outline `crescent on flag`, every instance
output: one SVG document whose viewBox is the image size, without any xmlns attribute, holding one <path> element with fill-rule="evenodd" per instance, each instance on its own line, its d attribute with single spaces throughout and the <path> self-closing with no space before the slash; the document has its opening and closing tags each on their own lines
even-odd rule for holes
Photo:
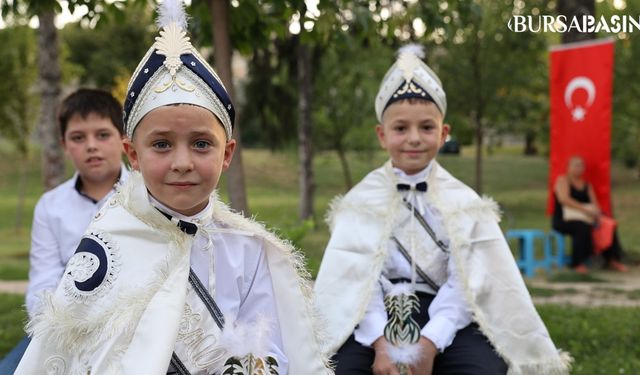
<svg viewBox="0 0 640 375">
<path fill-rule="evenodd" d="M 572 116 L 574 121 L 583 121 L 586 114 L 586 111 L 584 107 L 580 105 L 577 106 L 573 109 L 572 97 L 574 92 L 579 89 L 582 89 L 586 91 L 588 96 L 585 107 L 590 107 L 595 100 L 596 92 L 595 86 L 592 80 L 584 76 L 579 76 L 572 79 L 565 88 L 564 95 L 565 104 L 567 108 L 572 109 Z"/>
</svg>

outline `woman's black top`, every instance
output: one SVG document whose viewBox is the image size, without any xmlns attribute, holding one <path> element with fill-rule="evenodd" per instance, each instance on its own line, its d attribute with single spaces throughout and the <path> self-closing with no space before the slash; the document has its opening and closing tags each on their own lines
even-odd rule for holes
<svg viewBox="0 0 640 375">
<path fill-rule="evenodd" d="M 589 185 L 585 182 L 583 189 L 578 189 L 574 187 L 571 183 L 569 183 L 570 189 L 570 196 L 575 200 L 582 203 L 590 203 L 589 193 Z M 554 224 L 559 223 L 563 221 L 563 217 L 562 206 L 559 201 L 557 195 L 554 190 L 554 199 L 555 203 L 553 219 Z"/>
</svg>

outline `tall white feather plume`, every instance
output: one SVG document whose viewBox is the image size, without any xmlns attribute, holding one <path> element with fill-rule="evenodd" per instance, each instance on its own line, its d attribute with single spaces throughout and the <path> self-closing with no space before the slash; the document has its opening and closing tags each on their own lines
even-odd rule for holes
<svg viewBox="0 0 640 375">
<path fill-rule="evenodd" d="M 398 52 L 398 56 L 401 56 L 402 54 L 409 53 L 416 56 L 420 59 L 424 59 L 425 57 L 425 51 L 423 46 L 419 44 L 415 43 L 411 43 L 399 48 Z"/>
<path fill-rule="evenodd" d="M 423 46 L 416 44 L 409 44 L 402 47 L 398 50 L 398 57 L 397 64 L 398 68 L 402 71 L 403 77 L 406 82 L 409 82 L 413 79 L 414 73 L 419 67 L 423 65 L 422 60 L 424 58 L 425 54 Z"/>
<path fill-rule="evenodd" d="M 182 0 L 165 0 L 159 5 L 158 12 L 158 18 L 156 23 L 160 29 L 167 28 L 171 23 L 175 23 L 183 30 L 187 30 L 187 19 Z"/>
</svg>

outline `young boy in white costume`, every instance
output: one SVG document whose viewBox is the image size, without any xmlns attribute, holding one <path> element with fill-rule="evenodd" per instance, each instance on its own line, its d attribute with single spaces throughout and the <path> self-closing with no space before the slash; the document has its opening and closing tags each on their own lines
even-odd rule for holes
<svg viewBox="0 0 640 375">
<path fill-rule="evenodd" d="M 139 65 L 130 81 L 124 115 L 126 130 L 125 150 L 135 171 L 124 185 L 95 217 L 68 265 L 59 288 L 47 298 L 42 313 L 30 321 L 29 328 L 34 338 L 17 370 L 17 374 L 233 374 L 329 374 L 312 315 L 307 282 L 299 273 L 303 266 L 293 249 L 257 224 L 231 211 L 216 198 L 215 189 L 221 173 L 230 163 L 235 145 L 232 135 L 234 108 L 224 87 L 215 73 L 190 43 L 185 31 L 186 22 L 182 4 L 175 0 L 165 0 L 160 11 L 161 33 Z"/>
<path fill-rule="evenodd" d="M 389 153 L 390 161 L 369 174 L 345 196 L 332 204 L 328 222 L 332 232 L 315 284 L 316 304 L 328 321 L 328 353 L 335 353 L 336 375 L 387 374 L 439 375 L 452 374 L 487 375 L 500 374 L 564 374 L 568 372 L 570 357 L 556 349 L 534 307 L 498 224 L 499 219 L 497 205 L 489 199 L 483 199 L 440 166 L 435 158 L 449 131 L 449 126 L 444 124 L 446 97 L 439 77 L 423 62 L 420 47 L 412 46 L 403 50 L 382 81 L 375 103 L 378 122 L 376 131 L 380 144 Z"/>
</svg>

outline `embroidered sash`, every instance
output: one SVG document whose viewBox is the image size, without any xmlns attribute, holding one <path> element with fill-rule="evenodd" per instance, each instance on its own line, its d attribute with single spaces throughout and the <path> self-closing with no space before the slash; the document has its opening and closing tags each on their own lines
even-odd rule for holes
<svg viewBox="0 0 640 375">
<path fill-rule="evenodd" d="M 208 374 L 213 373 L 214 369 L 221 367 L 227 356 L 225 349 L 219 346 L 219 338 L 224 326 L 224 317 L 214 300 L 191 268 L 189 275 L 189 284 L 187 297 L 174 351 L 167 374 L 189 375 L 194 374 Z"/>
<path fill-rule="evenodd" d="M 409 210 L 401 212 L 399 220 L 395 225 L 396 229 L 391 235 L 390 239 L 395 243 L 396 247 L 402 256 L 411 264 L 415 261 L 417 274 L 434 292 L 438 291 L 440 287 L 447 279 L 446 267 L 442 268 L 442 264 L 447 264 L 450 252 L 446 244 L 438 238 L 434 230 L 422 216 L 411 204 L 405 200 L 402 204 Z M 410 249 L 407 245 L 407 241 L 412 235 L 415 236 L 415 260 L 411 255 Z M 412 229 L 413 225 L 407 225 L 412 220 L 416 220 L 424 230 L 417 230 L 412 234 Z"/>
<path fill-rule="evenodd" d="M 434 281 L 416 264 L 416 273 L 437 293 L 440 287 L 435 281 Z M 397 247 L 400 252 L 411 265 L 413 261 L 408 251 L 399 241 L 395 236 L 392 236 L 392 240 L 396 243 Z"/>
<path fill-rule="evenodd" d="M 405 199 L 402 200 L 404 204 L 413 214 L 416 219 L 429 235 L 437 246 L 444 252 L 449 253 L 448 247 L 440 240 L 437 237 L 434 230 L 431 227 L 420 213 L 419 211 L 414 208 L 412 204 Z"/>
</svg>

